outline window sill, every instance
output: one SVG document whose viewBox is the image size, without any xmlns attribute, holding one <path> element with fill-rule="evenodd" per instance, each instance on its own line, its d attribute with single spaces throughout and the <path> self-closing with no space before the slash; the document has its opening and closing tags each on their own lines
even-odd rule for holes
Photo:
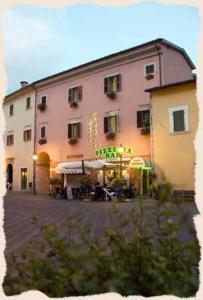
<svg viewBox="0 0 203 300">
<path fill-rule="evenodd" d="M 193 132 L 190 130 L 186 131 L 182 131 L 176 132 L 170 132 L 170 135 L 174 135 L 185 134 L 190 134 Z"/>
<path fill-rule="evenodd" d="M 115 90 L 117 91 L 110 91 L 106 93 L 106 96 L 111 99 L 116 99 L 117 95 L 120 90 Z"/>
<path fill-rule="evenodd" d="M 33 108 L 31 107 L 27 108 L 26 107 L 25 111 L 31 110 Z"/>
</svg>

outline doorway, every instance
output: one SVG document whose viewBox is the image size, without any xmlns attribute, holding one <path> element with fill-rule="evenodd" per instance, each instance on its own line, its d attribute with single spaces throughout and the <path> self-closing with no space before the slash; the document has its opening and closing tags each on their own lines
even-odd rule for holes
<svg viewBox="0 0 203 300">
<path fill-rule="evenodd" d="M 8 164 L 7 169 L 7 183 L 8 181 L 11 185 L 13 182 L 13 165 L 12 164 Z"/>
<path fill-rule="evenodd" d="M 21 190 L 26 190 L 27 188 L 27 168 L 21 168 Z"/>
<path fill-rule="evenodd" d="M 49 193 L 50 191 L 50 159 L 49 155 L 46 152 L 42 152 L 38 154 L 38 158 L 36 162 L 36 191 L 40 193 Z"/>
</svg>

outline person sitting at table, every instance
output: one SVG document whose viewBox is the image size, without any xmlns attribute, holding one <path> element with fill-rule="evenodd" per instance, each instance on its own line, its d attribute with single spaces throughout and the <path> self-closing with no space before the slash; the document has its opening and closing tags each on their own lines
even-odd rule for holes
<svg viewBox="0 0 203 300">
<path fill-rule="evenodd" d="M 95 185 L 94 190 L 95 191 L 94 198 L 95 201 L 102 200 L 104 200 L 104 192 L 102 187 L 98 181 Z"/>
</svg>

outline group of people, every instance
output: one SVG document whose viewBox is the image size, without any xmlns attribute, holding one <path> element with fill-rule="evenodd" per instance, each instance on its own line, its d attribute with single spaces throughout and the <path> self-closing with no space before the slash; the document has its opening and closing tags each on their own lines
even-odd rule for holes
<svg viewBox="0 0 203 300">
<path fill-rule="evenodd" d="M 98 201 L 112 201 L 113 197 L 117 197 L 121 196 L 125 198 L 126 199 L 133 198 L 135 195 L 135 188 L 133 184 L 126 184 L 125 182 L 115 183 L 109 183 L 102 186 L 99 182 L 96 182 L 94 186 L 86 185 L 81 185 L 80 188 L 74 189 L 70 187 L 60 188 L 62 187 L 56 187 L 55 192 L 56 190 L 56 197 L 59 199 L 66 199 L 70 200 L 75 199 L 81 199 L 86 195 L 90 195 L 91 199 L 91 200 Z"/>
</svg>

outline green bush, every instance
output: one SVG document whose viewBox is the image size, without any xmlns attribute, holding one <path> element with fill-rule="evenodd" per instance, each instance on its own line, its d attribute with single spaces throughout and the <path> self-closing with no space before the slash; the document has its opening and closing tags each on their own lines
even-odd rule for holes
<svg viewBox="0 0 203 300">
<path fill-rule="evenodd" d="M 37 217 L 33 218 L 33 222 L 39 229 L 43 238 L 39 241 L 30 243 L 22 252 L 20 256 L 15 256 L 8 262 L 9 270 L 5 278 L 3 285 L 6 295 L 13 295 L 32 289 L 39 290 L 50 297 L 80 296 L 111 292 L 115 292 L 125 296 L 131 295 L 156 296 L 166 294 L 171 294 L 181 297 L 193 297 L 197 291 L 199 283 L 199 277 L 198 266 L 200 253 L 197 241 L 184 243 L 177 237 L 181 224 L 176 219 L 174 204 L 167 202 L 158 202 L 150 217 L 149 223 L 148 209 L 144 201 L 140 200 L 138 206 L 132 205 L 132 209 L 127 217 L 116 203 L 112 217 L 120 221 L 116 229 L 108 228 L 103 236 L 98 239 L 92 239 L 89 226 L 80 227 L 80 220 L 74 217 L 67 219 L 67 237 L 61 236 L 56 225 L 51 227 L 38 225 Z M 130 227 L 131 231 L 127 233 Z"/>
</svg>

